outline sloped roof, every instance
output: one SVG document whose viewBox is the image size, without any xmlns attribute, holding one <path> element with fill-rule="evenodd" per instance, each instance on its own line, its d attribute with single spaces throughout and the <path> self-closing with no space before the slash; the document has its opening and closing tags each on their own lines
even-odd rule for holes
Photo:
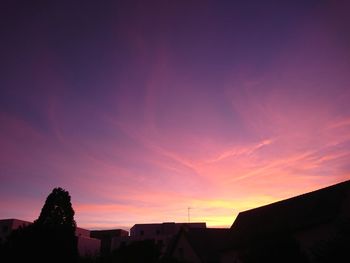
<svg viewBox="0 0 350 263">
<path fill-rule="evenodd" d="M 235 243 L 247 241 L 251 239 L 263 236 L 267 234 L 275 233 L 294 232 L 313 226 L 326 223 L 335 220 L 345 210 L 346 202 L 348 202 L 350 197 L 350 181 L 346 181 L 341 183 L 278 202 L 257 208 L 245 211 L 240 213 L 231 227 L 232 233 Z"/>
<path fill-rule="evenodd" d="M 184 235 L 188 241 L 194 251 L 199 258 L 204 262 L 214 262 L 218 261 L 220 251 L 226 246 L 229 239 L 229 235 L 230 229 L 210 228 L 192 228 L 188 229 L 183 229 L 179 236 Z"/>
</svg>

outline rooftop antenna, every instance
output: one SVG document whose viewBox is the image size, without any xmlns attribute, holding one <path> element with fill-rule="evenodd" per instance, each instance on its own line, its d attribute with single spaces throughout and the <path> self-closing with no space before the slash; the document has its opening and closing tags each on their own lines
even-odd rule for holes
<svg viewBox="0 0 350 263">
<path fill-rule="evenodd" d="M 188 223 L 190 223 L 190 210 L 193 208 L 189 207 L 187 208 L 188 212 Z"/>
</svg>

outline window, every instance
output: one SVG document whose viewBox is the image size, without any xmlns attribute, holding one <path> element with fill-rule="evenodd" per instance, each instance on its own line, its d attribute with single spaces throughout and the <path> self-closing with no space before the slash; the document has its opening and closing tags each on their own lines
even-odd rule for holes
<svg viewBox="0 0 350 263">
<path fill-rule="evenodd" d="M 144 235 L 144 231 L 142 229 L 140 232 L 141 237 L 142 236 Z"/>
</svg>

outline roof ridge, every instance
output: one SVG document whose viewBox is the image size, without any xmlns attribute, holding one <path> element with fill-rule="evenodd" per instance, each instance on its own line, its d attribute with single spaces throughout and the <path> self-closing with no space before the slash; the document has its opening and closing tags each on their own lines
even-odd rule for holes
<svg viewBox="0 0 350 263">
<path fill-rule="evenodd" d="M 292 200 L 296 200 L 303 197 L 311 195 L 316 193 L 325 191 L 326 190 L 330 190 L 339 187 L 349 184 L 350 187 L 350 180 L 346 180 L 339 183 L 328 186 L 318 189 L 308 192 L 291 197 L 274 202 L 264 205 L 250 209 L 243 211 L 239 212 L 239 214 L 237 215 L 244 214 L 249 213 L 249 212 L 257 210 L 263 208 L 271 206 L 276 205 L 287 202 Z"/>
</svg>

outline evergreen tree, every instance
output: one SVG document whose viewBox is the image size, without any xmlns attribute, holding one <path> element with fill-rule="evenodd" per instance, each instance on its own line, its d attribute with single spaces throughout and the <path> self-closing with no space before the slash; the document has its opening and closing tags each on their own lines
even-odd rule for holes
<svg viewBox="0 0 350 263">
<path fill-rule="evenodd" d="M 71 198 L 68 192 L 61 188 L 55 188 L 47 198 L 39 217 L 33 224 L 36 242 L 41 251 L 38 255 L 38 260 L 60 262 L 72 262 L 77 261 L 78 256 L 77 245 L 77 239 L 75 235 L 76 225 L 74 218 L 74 211 L 71 202 Z"/>
<path fill-rule="evenodd" d="M 4 262 L 52 262 L 56 263 L 67 262 L 77 262 L 78 258 L 77 239 L 75 235 L 76 224 L 74 220 L 74 211 L 71 204 L 71 199 L 68 192 L 61 188 L 55 188 L 47 198 L 39 217 L 34 223 L 28 226 L 19 228 L 11 233 L 7 241 L 2 247 L 2 258 Z"/>
<path fill-rule="evenodd" d="M 45 203 L 42 209 L 39 218 L 33 223 L 40 226 L 49 227 L 64 227 L 74 232 L 76 227 L 76 223 L 74 219 L 74 215 L 75 213 L 72 207 L 71 198 L 68 192 L 61 188 L 54 188 L 51 194 L 47 198 Z"/>
</svg>

